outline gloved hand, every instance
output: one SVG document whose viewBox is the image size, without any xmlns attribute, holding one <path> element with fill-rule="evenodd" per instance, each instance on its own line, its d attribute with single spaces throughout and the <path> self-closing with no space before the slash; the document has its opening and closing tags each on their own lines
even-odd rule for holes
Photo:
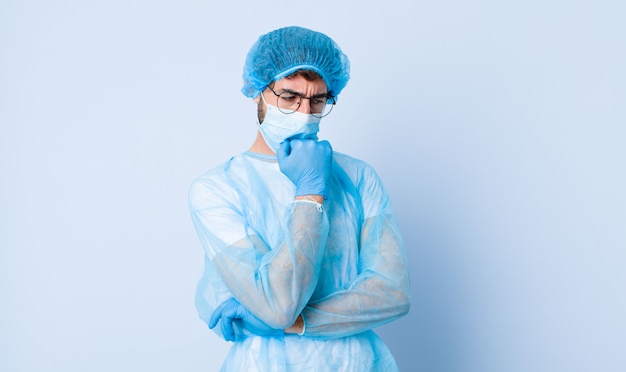
<svg viewBox="0 0 626 372">
<path fill-rule="evenodd" d="M 321 195 L 327 198 L 327 187 L 330 177 L 332 161 L 332 147 L 328 141 L 318 141 L 311 139 L 289 139 L 281 143 L 277 153 L 277 158 L 280 169 L 296 186 L 296 196 L 307 195 Z"/>
<path fill-rule="evenodd" d="M 221 318 L 221 329 L 226 341 L 237 341 L 246 337 L 245 335 L 237 334 L 232 323 L 237 323 L 246 330 L 253 334 L 268 337 L 277 337 L 284 334 L 283 329 L 274 329 L 255 316 L 239 303 L 235 298 L 231 298 L 218 306 L 211 316 L 209 323 L 209 328 L 213 329 Z"/>
</svg>

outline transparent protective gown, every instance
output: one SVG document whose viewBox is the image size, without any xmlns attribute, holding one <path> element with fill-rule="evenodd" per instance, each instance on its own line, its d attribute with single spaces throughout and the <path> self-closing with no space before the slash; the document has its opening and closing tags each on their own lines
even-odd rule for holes
<svg viewBox="0 0 626 372">
<path fill-rule="evenodd" d="M 329 195 L 323 205 L 306 201 L 294 201 L 295 186 L 279 169 L 276 157 L 245 152 L 196 179 L 190 189 L 190 208 L 193 221 L 205 252 L 205 270 L 197 289 L 196 304 L 200 317 L 207 323 L 215 308 L 233 296 L 251 312 L 272 327 L 283 329 L 292 325 L 300 314 L 305 322 L 304 334 L 271 338 L 252 335 L 240 328 L 241 341 L 234 342 L 221 371 L 394 371 L 398 368 L 391 353 L 372 329 L 401 317 L 409 311 L 410 293 L 405 251 L 388 195 L 374 170 L 364 162 L 339 153 L 334 153 Z M 220 325 L 213 329 L 221 336 Z"/>
</svg>

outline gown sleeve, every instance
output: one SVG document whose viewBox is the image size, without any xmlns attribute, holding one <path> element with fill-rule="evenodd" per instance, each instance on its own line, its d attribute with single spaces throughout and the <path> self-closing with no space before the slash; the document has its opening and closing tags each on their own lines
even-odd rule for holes
<svg viewBox="0 0 626 372">
<path fill-rule="evenodd" d="M 366 331 L 394 320 L 406 314 L 410 306 L 410 287 L 406 255 L 396 219 L 388 196 L 385 191 L 380 180 L 372 168 L 366 168 L 363 178 L 357 187 L 363 202 L 364 217 L 359 239 L 358 274 L 347 288 L 336 291 L 325 297 L 308 303 L 302 312 L 306 337 L 325 338 L 335 338 L 348 336 Z"/>
<path fill-rule="evenodd" d="M 247 210 L 236 190 L 217 174 L 212 177 L 196 180 L 191 186 L 189 194 L 190 211 L 195 228 L 204 249 L 206 270 L 214 270 L 219 276 L 221 283 L 205 283 L 205 291 L 222 291 L 223 297 L 234 297 L 251 312 L 273 328 L 283 329 L 292 325 L 312 295 L 319 276 L 319 270 L 328 234 L 328 220 L 325 210 L 320 204 L 304 201 L 294 202 L 285 215 L 284 221 L 271 221 L 273 228 L 281 239 L 278 245 L 270 247 L 258 232 L 253 230 L 247 220 Z M 205 322 L 218 303 L 214 300 L 204 302 L 199 312 Z"/>
</svg>

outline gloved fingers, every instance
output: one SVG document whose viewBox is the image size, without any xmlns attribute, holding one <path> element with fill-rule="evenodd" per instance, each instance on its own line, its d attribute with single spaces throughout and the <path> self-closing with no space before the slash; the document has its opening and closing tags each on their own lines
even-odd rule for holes
<svg viewBox="0 0 626 372">
<path fill-rule="evenodd" d="M 308 144 L 308 146 L 312 146 L 310 145 L 316 143 L 316 141 L 312 139 L 294 138 L 293 138 L 289 140 L 291 147 L 291 152 L 298 151 L 300 150 Z"/>
<path fill-rule="evenodd" d="M 326 196 L 326 185 L 330 176 L 332 161 L 332 147 L 328 141 L 318 141 L 314 139 L 299 139 L 296 138 L 289 140 L 290 151 L 287 156 L 286 147 L 282 148 L 278 155 L 278 161 L 281 172 L 287 176 L 296 186 L 296 196 L 301 195 L 314 194 Z"/>
<path fill-rule="evenodd" d="M 233 306 L 232 302 L 233 300 L 237 301 L 233 298 L 230 299 L 225 301 L 217 307 L 210 317 L 209 324 L 208 324 L 210 329 L 213 329 L 221 318 L 225 308 L 229 306 Z"/>
<path fill-rule="evenodd" d="M 291 146 L 289 138 L 281 143 L 277 151 L 276 155 L 279 160 L 288 157 L 291 152 Z"/>
<path fill-rule="evenodd" d="M 210 320 L 208 325 L 210 329 L 212 329 L 216 326 L 219 321 L 221 317 L 221 312 L 214 312 L 211 316 Z"/>
<path fill-rule="evenodd" d="M 241 318 L 241 312 L 239 303 L 235 299 L 230 305 L 226 307 L 222 313 L 221 324 L 222 333 L 226 341 L 234 341 L 236 337 L 235 336 L 235 331 L 233 326 L 234 320 Z"/>
<path fill-rule="evenodd" d="M 320 148 L 322 148 L 325 154 L 329 154 L 332 153 L 332 147 L 330 143 L 326 140 L 321 140 L 323 141 L 318 141 L 317 143 Z"/>
<path fill-rule="evenodd" d="M 235 334 L 233 324 L 234 319 L 232 318 L 222 318 L 221 327 L 222 332 L 223 336 L 226 341 L 234 341 L 235 339 Z"/>
<path fill-rule="evenodd" d="M 291 153 L 303 151 L 309 154 L 321 154 L 328 155 L 332 153 L 332 148 L 330 144 L 327 140 L 317 141 L 316 139 L 306 138 L 294 138 L 290 140 L 291 149 Z"/>
</svg>

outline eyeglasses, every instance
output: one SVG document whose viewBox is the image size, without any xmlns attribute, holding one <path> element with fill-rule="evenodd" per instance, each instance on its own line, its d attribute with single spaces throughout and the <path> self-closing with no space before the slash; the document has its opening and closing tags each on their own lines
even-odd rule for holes
<svg viewBox="0 0 626 372">
<path fill-rule="evenodd" d="M 299 108 L 304 98 L 309 100 L 311 115 L 320 118 L 327 116 L 332 110 L 336 102 L 335 97 L 329 95 L 325 93 L 309 97 L 302 96 L 302 95 L 292 91 L 287 90 L 277 94 L 268 84 L 267 88 L 277 97 L 277 107 L 282 113 L 289 114 L 296 112 Z"/>
</svg>

